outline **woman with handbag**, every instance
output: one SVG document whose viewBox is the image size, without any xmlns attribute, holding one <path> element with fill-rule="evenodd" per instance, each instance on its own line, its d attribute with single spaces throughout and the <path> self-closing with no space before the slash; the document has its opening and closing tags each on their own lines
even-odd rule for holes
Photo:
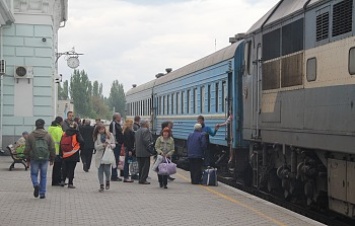
<svg viewBox="0 0 355 226">
<path fill-rule="evenodd" d="M 174 140 L 171 136 L 171 132 L 170 128 L 166 127 L 165 127 L 162 132 L 162 135 L 156 139 L 155 148 L 158 154 L 163 156 L 165 158 L 163 159 L 168 158 L 169 159 L 175 151 Z M 158 178 L 161 189 L 163 186 L 166 190 L 167 188 L 167 184 L 169 175 L 160 175 L 158 170 Z M 163 162 L 165 162 L 164 159 Z"/>
<path fill-rule="evenodd" d="M 133 182 L 133 180 L 129 179 L 129 165 L 133 160 L 134 151 L 135 141 L 135 134 L 133 130 L 133 120 L 129 119 L 127 119 L 123 127 L 124 143 L 125 153 L 124 170 L 123 168 L 124 174 L 124 182 L 131 183 Z"/>
<path fill-rule="evenodd" d="M 101 123 L 96 126 L 93 134 L 93 138 L 95 142 L 94 146 L 96 151 L 95 156 L 95 163 L 98 169 L 98 177 L 100 185 L 99 193 L 104 191 L 104 175 L 105 173 L 106 185 L 106 190 L 110 189 L 110 184 L 111 172 L 112 164 L 115 164 L 115 157 L 112 150 L 115 148 L 116 144 L 114 136 L 109 132 L 107 131 L 105 126 Z"/>
</svg>

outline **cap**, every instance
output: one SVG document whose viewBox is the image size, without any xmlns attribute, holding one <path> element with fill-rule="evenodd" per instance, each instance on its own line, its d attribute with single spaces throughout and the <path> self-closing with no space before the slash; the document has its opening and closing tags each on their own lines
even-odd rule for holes
<svg viewBox="0 0 355 226">
<path fill-rule="evenodd" d="M 194 129 L 197 130 L 201 130 L 202 126 L 200 123 L 197 123 L 194 125 Z"/>
</svg>

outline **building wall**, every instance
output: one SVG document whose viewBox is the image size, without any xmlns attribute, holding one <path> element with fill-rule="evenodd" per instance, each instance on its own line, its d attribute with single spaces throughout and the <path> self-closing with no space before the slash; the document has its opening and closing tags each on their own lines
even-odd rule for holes
<svg viewBox="0 0 355 226">
<path fill-rule="evenodd" d="M 56 115 L 57 103 L 57 85 L 54 80 L 57 76 L 57 72 L 56 55 L 58 43 L 58 31 L 62 21 L 66 21 L 67 1 L 45 0 L 13 0 L 13 13 L 15 21 L 12 25 L 1 26 L 1 49 L 3 58 L 6 62 L 6 73 L 3 79 L 3 111 L 2 132 L 2 148 L 6 147 L 10 143 L 16 141 L 23 131 L 32 131 L 34 128 L 34 123 L 36 119 L 41 118 L 45 120 L 48 127 Z M 15 71 L 18 66 L 23 66 L 27 68 L 27 72 L 32 71 L 27 78 L 15 78 Z"/>
</svg>

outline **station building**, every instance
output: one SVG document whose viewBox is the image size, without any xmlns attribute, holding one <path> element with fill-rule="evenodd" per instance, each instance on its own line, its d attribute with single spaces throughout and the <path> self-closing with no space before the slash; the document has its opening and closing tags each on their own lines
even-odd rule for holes
<svg viewBox="0 0 355 226">
<path fill-rule="evenodd" d="M 56 79 L 58 76 L 57 66 L 58 32 L 60 28 L 64 27 L 67 20 L 68 4 L 68 0 L 0 0 L 0 73 L 1 77 L 0 118 L 0 148 L 4 149 L 9 144 L 17 140 L 23 131 L 32 131 L 34 128 L 34 123 L 36 119 L 41 118 L 45 120 L 48 127 L 57 113 L 57 86 Z"/>
</svg>

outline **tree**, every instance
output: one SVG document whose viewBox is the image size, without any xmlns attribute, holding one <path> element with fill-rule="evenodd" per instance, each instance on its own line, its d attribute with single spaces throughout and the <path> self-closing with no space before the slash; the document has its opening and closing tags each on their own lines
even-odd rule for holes
<svg viewBox="0 0 355 226">
<path fill-rule="evenodd" d="M 98 95 L 101 97 L 103 97 L 103 93 L 102 95 L 103 91 L 103 85 L 101 82 L 99 86 Z"/>
<path fill-rule="evenodd" d="M 118 80 L 114 80 L 112 84 L 109 97 L 108 100 L 108 102 L 110 109 L 115 109 L 116 112 L 120 112 L 123 117 L 125 114 L 125 103 L 126 103 L 124 90 L 123 85 L 118 82 Z"/>
<path fill-rule="evenodd" d="M 99 97 L 99 85 L 98 81 L 94 81 L 93 86 L 92 95 L 96 97 Z"/>
<path fill-rule="evenodd" d="M 89 116 L 90 115 L 92 111 L 91 102 L 91 97 L 90 88 L 91 84 L 85 71 L 83 69 L 80 73 L 79 70 L 74 70 L 74 72 L 71 77 L 70 82 L 70 95 L 72 99 L 74 104 L 74 108 L 77 114 L 81 117 Z"/>
<path fill-rule="evenodd" d="M 68 98 L 68 80 L 66 80 L 65 82 L 64 80 L 63 87 L 62 89 L 61 84 L 62 83 L 58 83 L 58 99 L 61 100 L 67 100 Z"/>
</svg>

